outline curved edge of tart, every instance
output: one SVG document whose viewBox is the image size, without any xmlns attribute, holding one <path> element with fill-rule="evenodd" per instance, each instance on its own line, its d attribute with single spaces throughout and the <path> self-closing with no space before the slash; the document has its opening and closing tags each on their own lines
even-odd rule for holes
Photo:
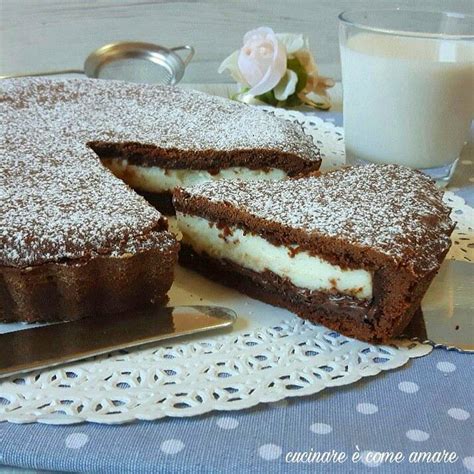
<svg viewBox="0 0 474 474">
<path fill-rule="evenodd" d="M 168 301 L 167 293 L 172 284 L 179 246 L 174 236 L 168 232 L 159 231 L 159 245 L 132 253 L 124 253 L 119 256 L 97 256 L 84 260 L 69 260 L 65 262 L 53 262 L 21 268 L 17 267 L 0 266 L 0 322 L 27 322 L 66 321 L 115 313 L 144 308 L 153 305 L 165 305 Z"/>
</svg>

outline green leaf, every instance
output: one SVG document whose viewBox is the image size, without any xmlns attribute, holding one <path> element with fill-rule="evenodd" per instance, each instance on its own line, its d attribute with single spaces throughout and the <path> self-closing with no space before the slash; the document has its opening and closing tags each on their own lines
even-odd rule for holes
<svg viewBox="0 0 474 474">
<path fill-rule="evenodd" d="M 261 101 L 273 106 L 277 106 L 278 102 L 274 95 L 273 90 L 271 90 L 267 92 L 258 96 L 255 97 L 260 100 L 262 100 Z"/>
<path fill-rule="evenodd" d="M 296 93 L 293 94 L 287 98 L 286 103 L 287 106 L 291 107 L 295 107 L 301 105 L 302 103 L 301 99 L 298 97 Z"/>
<path fill-rule="evenodd" d="M 295 93 L 297 94 L 303 90 L 306 85 L 308 76 L 305 69 L 301 64 L 298 59 L 294 58 L 287 59 L 287 69 L 291 69 L 296 73 L 298 77 L 298 81 L 296 87 Z"/>
</svg>

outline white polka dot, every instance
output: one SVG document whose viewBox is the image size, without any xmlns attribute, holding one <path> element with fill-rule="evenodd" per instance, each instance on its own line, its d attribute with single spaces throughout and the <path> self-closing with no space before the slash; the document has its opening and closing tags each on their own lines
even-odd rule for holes
<svg viewBox="0 0 474 474">
<path fill-rule="evenodd" d="M 378 411 L 378 407 L 374 404 L 370 403 L 359 403 L 356 408 L 358 412 L 366 415 L 370 415 L 375 413 Z"/>
<path fill-rule="evenodd" d="M 398 387 L 400 391 L 407 393 L 416 393 L 419 389 L 419 387 L 417 383 L 407 381 L 403 381 L 398 384 Z"/>
<path fill-rule="evenodd" d="M 474 472 L 474 456 L 470 456 L 472 457 L 467 457 L 463 459 L 463 464 L 465 468 L 472 472 Z"/>
<path fill-rule="evenodd" d="M 261 446 L 260 445 L 259 452 L 260 457 L 266 460 L 274 460 L 280 457 L 282 453 L 282 448 L 274 444 L 266 444 Z"/>
<path fill-rule="evenodd" d="M 184 444 L 181 440 L 174 439 L 170 439 L 162 442 L 160 446 L 161 451 L 166 454 L 169 455 L 177 454 L 179 452 L 183 449 L 185 445 Z"/>
<path fill-rule="evenodd" d="M 328 434 L 332 432 L 332 428 L 329 424 L 321 423 L 315 423 L 310 426 L 310 430 L 314 433 L 319 434 Z"/>
<path fill-rule="evenodd" d="M 382 459 L 381 458 L 376 456 L 378 452 L 374 451 L 362 451 L 360 460 L 361 459 L 362 463 L 369 467 L 377 467 L 382 463 Z"/>
<path fill-rule="evenodd" d="M 407 438 L 408 438 L 413 441 L 425 441 L 429 439 L 430 435 L 427 433 L 423 431 L 414 429 L 415 430 L 408 430 L 406 433 Z"/>
<path fill-rule="evenodd" d="M 469 183 L 470 182 L 474 183 L 474 177 L 470 177 L 469 179 Z"/>
<path fill-rule="evenodd" d="M 447 412 L 449 416 L 457 420 L 463 421 L 468 419 L 469 417 L 470 419 L 470 414 L 468 411 L 458 408 L 451 408 Z"/>
<path fill-rule="evenodd" d="M 232 417 L 220 417 L 216 422 L 219 428 L 227 430 L 235 429 L 239 425 L 239 421 L 236 418 Z"/>
<path fill-rule="evenodd" d="M 443 361 L 437 363 L 436 368 L 441 371 L 447 373 L 452 372 L 456 370 L 456 366 L 452 363 Z"/>
<path fill-rule="evenodd" d="M 78 432 L 80 433 L 73 433 L 67 436 L 65 443 L 66 447 L 70 449 L 79 449 L 83 447 L 89 440 L 89 438 L 87 434 Z"/>
<path fill-rule="evenodd" d="M 470 160 L 463 160 L 460 162 L 464 165 L 470 165 L 474 163 Z"/>
</svg>

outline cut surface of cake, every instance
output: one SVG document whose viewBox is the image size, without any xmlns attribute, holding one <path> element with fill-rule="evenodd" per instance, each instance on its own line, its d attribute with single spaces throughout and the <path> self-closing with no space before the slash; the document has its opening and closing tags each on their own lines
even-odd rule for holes
<svg viewBox="0 0 474 474">
<path fill-rule="evenodd" d="M 67 100 L 76 101 L 82 87 L 88 87 L 78 82 L 76 94 L 70 84 L 39 80 L 0 81 L 1 95 L 0 223 L 0 321 L 59 321 L 124 311 L 167 302 L 167 293 L 173 281 L 173 272 L 179 246 L 174 236 L 168 232 L 166 218 L 102 165 L 96 154 L 88 148 L 84 139 L 89 129 L 92 138 L 98 136 L 84 109 L 82 115 L 65 105 Z M 134 120 L 129 110 L 129 120 Z"/>
<path fill-rule="evenodd" d="M 348 336 L 374 342 L 384 342 L 401 333 L 419 307 L 423 296 L 450 247 L 453 224 L 449 217 L 450 211 L 442 202 L 442 194 L 430 179 L 418 172 L 394 165 L 369 166 L 341 169 L 319 175 L 268 183 L 233 181 L 212 182 L 175 191 L 174 202 L 179 227 L 183 235 L 180 254 L 181 263 L 209 277 L 266 302 L 289 309 L 302 317 L 326 326 Z"/>
<path fill-rule="evenodd" d="M 46 123 L 49 130 L 53 128 L 58 136 L 67 137 L 82 145 L 74 149 L 77 158 L 88 156 L 91 148 L 112 172 L 144 196 L 162 212 L 172 213 L 172 192 L 175 187 L 222 179 L 237 178 L 244 180 L 276 180 L 319 169 L 321 161 L 319 150 L 300 125 L 280 118 L 251 106 L 223 98 L 169 86 L 134 84 L 115 81 L 82 79 L 78 80 L 53 80 L 40 78 L 36 79 L 4 80 L 2 86 L 10 101 L 20 103 L 30 111 L 30 117 L 22 117 L 33 129 Z"/>
</svg>

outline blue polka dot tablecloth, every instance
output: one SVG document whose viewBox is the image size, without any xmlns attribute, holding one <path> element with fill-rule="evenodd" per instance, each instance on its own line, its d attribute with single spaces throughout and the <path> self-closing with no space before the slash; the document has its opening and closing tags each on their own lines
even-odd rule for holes
<svg viewBox="0 0 474 474">
<path fill-rule="evenodd" d="M 404 367 L 368 378 L 349 386 L 329 389 L 310 397 L 294 398 L 237 412 L 217 412 L 193 418 L 178 418 L 113 426 L 86 424 L 66 426 L 0 424 L 0 458 L 4 465 L 47 470 L 102 473 L 153 473 L 280 473 L 324 471 L 338 473 L 361 472 L 406 472 L 421 473 L 474 472 L 474 420 L 473 406 L 474 380 L 472 355 L 436 349 L 429 356 L 412 360 Z M 313 461 L 302 462 L 305 457 Z"/>
<path fill-rule="evenodd" d="M 65 426 L 0 424 L 0 464 L 37 470 L 102 473 L 286 473 L 315 472 L 344 473 L 358 472 L 409 473 L 474 473 L 474 356 L 436 348 L 429 356 L 413 360 L 399 369 L 382 373 L 348 386 L 332 388 L 310 397 L 294 398 L 237 412 L 217 412 L 193 418 L 167 418 L 154 422 L 144 422 L 115 426 L 88 424 Z M 464 189 L 463 197 L 472 205 L 474 201 L 472 187 Z M 330 117 L 339 125 L 341 117 L 336 114 Z"/>
</svg>

